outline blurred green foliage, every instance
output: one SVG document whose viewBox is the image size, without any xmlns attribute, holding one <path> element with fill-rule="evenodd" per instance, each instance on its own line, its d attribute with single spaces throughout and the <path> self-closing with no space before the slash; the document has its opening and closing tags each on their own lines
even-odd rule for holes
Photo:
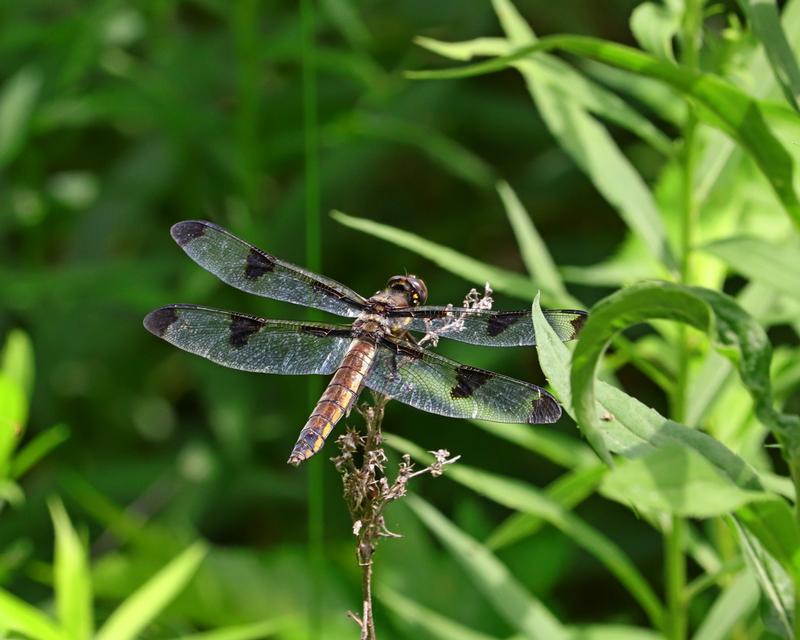
<svg viewBox="0 0 800 640">
<path fill-rule="evenodd" d="M 589 307 L 618 288 L 655 278 L 674 282 L 623 289 L 600 302 L 573 363 L 568 349 L 549 339 L 534 349 L 485 350 L 441 341 L 440 350 L 460 360 L 543 384 L 545 377 L 596 450 L 616 454 L 617 467 L 603 468 L 568 417 L 553 427 L 461 423 L 390 403 L 384 425 L 390 445 L 423 461 L 427 450 L 445 447 L 464 457 L 441 480 L 419 480 L 414 499 L 391 507 L 389 528 L 405 536 L 380 546 L 376 571 L 379 638 L 655 638 L 793 637 L 800 531 L 792 513 L 797 464 L 800 307 L 797 183 L 800 119 L 797 115 L 800 1 L 784 2 L 782 20 L 770 2 L 707 4 L 694 0 L 539 3 L 318 0 L 314 18 L 321 206 L 322 216 L 322 272 L 367 295 L 396 273 L 413 272 L 427 280 L 431 304 L 459 303 L 468 289 L 490 279 L 500 308 L 528 307 L 539 290 L 544 304 Z M 301 17 L 295 2 L 13 0 L 0 4 L 0 620 L 0 637 L 243 639 L 308 637 L 309 611 L 321 612 L 325 638 L 354 638 L 358 630 L 343 614 L 360 599 L 350 526 L 327 450 L 313 460 L 324 481 L 325 571 L 308 561 L 306 468 L 288 468 L 284 461 L 310 408 L 305 380 L 232 372 L 166 347 L 140 327 L 145 312 L 171 302 L 192 302 L 279 318 L 303 318 L 306 310 L 240 294 L 194 266 L 170 240 L 167 228 L 180 219 L 209 218 L 282 258 L 303 264 L 306 232 Z M 566 32 L 595 38 L 545 38 Z"/>
</svg>

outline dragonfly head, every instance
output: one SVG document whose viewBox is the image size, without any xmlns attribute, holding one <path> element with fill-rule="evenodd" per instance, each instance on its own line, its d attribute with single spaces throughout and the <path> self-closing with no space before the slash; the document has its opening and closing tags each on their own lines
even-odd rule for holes
<svg viewBox="0 0 800 640">
<path fill-rule="evenodd" d="M 424 281 L 413 275 L 400 275 L 392 277 L 388 280 L 386 290 L 390 295 L 401 296 L 408 306 L 417 306 L 425 304 L 428 295 L 428 291 Z"/>
</svg>

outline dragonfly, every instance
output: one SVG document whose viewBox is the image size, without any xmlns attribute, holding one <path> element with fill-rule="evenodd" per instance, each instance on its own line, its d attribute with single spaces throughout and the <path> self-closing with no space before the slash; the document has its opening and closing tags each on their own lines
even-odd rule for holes
<svg viewBox="0 0 800 640">
<path fill-rule="evenodd" d="M 278 320 L 190 304 L 172 304 L 153 311 L 144 318 L 144 328 L 172 345 L 226 367 L 251 372 L 292 375 L 331 375 L 330 381 L 303 428 L 287 462 L 296 466 L 319 451 L 337 423 L 350 412 L 364 388 L 424 411 L 449 417 L 511 423 L 554 423 L 562 414 L 557 400 L 544 389 L 534 384 L 451 360 L 418 344 L 413 332 L 491 347 L 516 347 L 536 344 L 530 310 L 504 311 L 448 306 L 426 306 L 429 291 L 423 280 L 414 275 L 397 275 L 389 278 L 385 288 L 366 298 L 336 281 L 280 259 L 252 245 L 210 221 L 180 221 L 171 228 L 171 236 L 192 260 L 227 284 L 248 293 L 313 308 L 351 319 L 349 324 Z M 546 310 L 542 313 L 563 342 L 575 338 L 586 320 L 586 312 L 579 310 Z"/>
</svg>

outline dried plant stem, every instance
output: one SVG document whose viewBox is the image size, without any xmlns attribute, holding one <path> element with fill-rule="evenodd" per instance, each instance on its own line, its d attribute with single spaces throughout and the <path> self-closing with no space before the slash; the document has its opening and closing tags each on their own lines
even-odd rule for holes
<svg viewBox="0 0 800 640">
<path fill-rule="evenodd" d="M 412 478 L 425 473 L 435 476 L 441 475 L 444 465 L 454 463 L 460 456 L 451 457 L 447 450 L 432 451 L 437 461 L 429 467 L 414 471 L 409 455 L 404 455 L 394 482 L 390 484 L 385 475 L 386 455 L 382 445 L 381 427 L 388 398 L 375 394 L 373 403 L 363 405 L 358 408 L 366 423 L 366 433 L 362 435 L 350 428 L 337 440 L 341 453 L 332 460 L 342 477 L 345 501 L 353 524 L 353 532 L 357 539 L 356 554 L 362 574 L 362 611 L 360 617 L 351 611 L 347 614 L 361 627 L 360 640 L 376 640 L 373 610 L 373 595 L 372 590 L 375 552 L 380 539 L 384 537 L 401 537 L 386 528 L 383 512 L 387 504 L 406 495 L 406 484 Z"/>
</svg>

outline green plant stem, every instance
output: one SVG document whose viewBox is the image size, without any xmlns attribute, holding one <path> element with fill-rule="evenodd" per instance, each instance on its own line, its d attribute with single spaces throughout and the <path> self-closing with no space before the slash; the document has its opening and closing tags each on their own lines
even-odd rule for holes
<svg viewBox="0 0 800 640">
<path fill-rule="evenodd" d="M 321 270 L 319 153 L 316 80 L 315 9 L 313 0 L 301 0 L 302 65 L 305 181 L 304 189 L 305 199 L 305 230 L 306 266 L 317 273 Z M 324 553 L 324 508 L 323 459 L 309 460 L 308 493 L 308 526 L 311 575 L 309 595 L 309 615 L 310 637 L 317 639 L 323 637 L 322 603 L 325 570 Z M 309 401 L 315 404 L 320 392 L 318 382 L 309 379 L 308 388 Z"/>
<path fill-rule="evenodd" d="M 667 603 L 667 637 L 671 640 L 685 640 L 688 628 L 687 619 L 686 558 L 684 552 L 684 539 L 686 532 L 686 522 L 674 514 L 666 532 L 665 547 L 665 587 Z M 679 255 L 679 276 L 681 284 L 691 284 L 691 258 L 694 222 L 696 215 L 696 208 L 694 194 L 696 115 L 690 104 L 687 120 L 683 128 L 683 195 Z M 682 62 L 691 69 L 699 69 L 699 52 L 702 24 L 703 0 L 687 0 L 680 36 Z M 689 380 L 690 351 L 689 334 L 685 326 L 681 325 L 678 334 L 678 366 L 677 379 L 671 399 L 672 415 L 677 422 L 685 421 L 686 402 Z"/>
<path fill-rule="evenodd" d="M 687 625 L 685 592 L 686 584 L 686 566 L 683 548 L 686 524 L 682 517 L 671 516 L 671 520 L 667 529 L 665 539 L 665 581 L 667 605 L 667 637 L 671 640 L 681 640 L 686 637 Z"/>
</svg>

